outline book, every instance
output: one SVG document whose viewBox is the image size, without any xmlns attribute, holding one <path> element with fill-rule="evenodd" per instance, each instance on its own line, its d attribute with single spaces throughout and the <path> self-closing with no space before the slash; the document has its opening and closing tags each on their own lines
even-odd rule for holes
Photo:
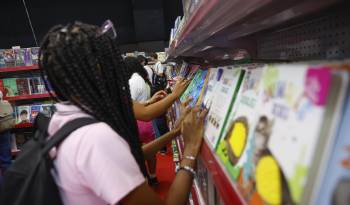
<svg viewBox="0 0 350 205">
<path fill-rule="evenodd" d="M 51 104 L 42 104 L 40 110 L 40 112 L 49 117 L 51 117 L 53 113 L 53 105 Z"/>
<path fill-rule="evenodd" d="M 30 92 L 32 94 L 41 94 L 43 90 L 42 89 L 43 83 L 41 78 L 39 77 L 31 77 L 33 78 L 29 78 Z"/>
<path fill-rule="evenodd" d="M 5 59 L 4 54 L 4 50 L 2 49 L 0 49 L 0 69 L 2 67 L 6 67 Z"/>
<path fill-rule="evenodd" d="M 193 79 L 183 94 L 180 98 L 181 103 L 182 102 L 186 101 L 187 98 L 192 98 L 192 100 L 189 105 L 192 107 L 196 104 L 201 92 L 203 86 L 205 81 L 206 77 L 208 71 L 206 70 L 199 69 L 196 73 Z"/>
<path fill-rule="evenodd" d="M 38 63 L 38 57 L 39 51 L 39 47 L 32 47 L 31 50 L 31 55 L 32 63 L 33 65 L 37 65 Z"/>
<path fill-rule="evenodd" d="M 14 47 L 13 50 L 15 57 L 15 66 L 23 66 L 25 65 L 24 58 L 24 49 L 22 49 L 19 47 Z"/>
<path fill-rule="evenodd" d="M 311 169 L 313 168 L 317 149 L 321 150 L 324 145 L 319 143 L 324 120 L 331 87 L 332 74 L 328 68 L 311 68 L 307 65 L 300 64 L 270 65 L 265 68 L 262 77 L 262 87 L 261 102 L 255 115 L 255 121 L 249 127 L 242 121 L 233 133 L 239 140 L 232 149 L 237 149 L 242 156 L 231 164 L 236 168 L 234 178 L 239 191 L 248 204 L 297 204 L 301 203 L 305 189 L 310 183 Z M 242 140 L 245 134 L 248 141 Z"/>
<path fill-rule="evenodd" d="M 29 95 L 30 93 L 29 82 L 28 78 L 17 78 L 16 81 L 18 93 L 18 95 Z"/>
<path fill-rule="evenodd" d="M 264 71 L 264 68 L 256 68 L 247 70 L 243 80 L 241 88 L 237 98 L 237 101 L 232 109 L 232 111 L 228 117 L 228 122 L 225 127 L 218 145 L 216 152 L 220 159 L 223 163 L 233 179 L 233 180 L 237 181 L 238 176 L 240 173 L 240 169 L 247 160 L 252 160 L 252 156 L 245 152 L 245 149 L 250 149 L 254 143 L 254 139 L 251 130 L 255 125 L 257 112 L 262 99 L 262 75 Z"/>
<path fill-rule="evenodd" d="M 321 189 L 317 191 L 317 193 L 314 199 L 312 204 L 317 205 L 327 205 L 331 204 L 336 205 L 341 205 L 350 204 L 350 163 L 350 139 L 348 135 L 350 131 L 349 123 L 350 121 L 350 96 L 348 91 L 346 103 L 337 138 L 335 144 L 333 148 L 329 162 L 327 166 L 325 177 L 321 180 Z"/>
<path fill-rule="evenodd" d="M 7 78 L 3 79 L 3 85 L 6 91 L 4 92 L 6 92 L 6 96 L 16 96 L 18 95 L 18 91 L 17 87 L 16 78 Z"/>
<path fill-rule="evenodd" d="M 28 123 L 30 122 L 30 106 L 26 105 L 24 106 L 20 106 L 16 107 L 16 114 L 17 112 L 16 122 L 17 124 Z"/>
<path fill-rule="evenodd" d="M 3 52 L 4 60 L 6 68 L 7 67 L 14 67 L 15 65 L 15 55 L 13 49 L 4 49 Z"/>
<path fill-rule="evenodd" d="M 6 95 L 6 90 L 4 86 L 3 81 L 4 80 L 0 79 L 0 90 L 2 93 L 1 97 L 7 96 Z"/>
<path fill-rule="evenodd" d="M 25 48 L 23 49 L 24 61 L 24 65 L 27 66 L 33 65 L 32 61 L 31 48 Z"/>
<path fill-rule="evenodd" d="M 33 123 L 34 123 L 36 117 L 39 113 L 41 109 L 42 105 L 32 105 L 30 108 L 31 113 L 30 118 L 30 122 Z"/>
<path fill-rule="evenodd" d="M 202 107 L 204 107 L 207 109 L 209 109 L 211 105 L 213 99 L 214 89 L 215 91 L 215 86 L 219 84 L 218 83 L 221 77 L 223 70 L 222 68 L 210 68 L 209 71 L 208 77 L 208 81 L 205 87 L 203 97 Z"/>
<path fill-rule="evenodd" d="M 222 131 L 225 126 L 227 121 L 227 117 L 231 110 L 231 108 L 234 102 L 244 76 L 245 72 L 242 68 L 229 66 L 223 68 L 222 71 L 220 80 L 214 91 L 213 99 L 206 118 L 205 137 L 207 141 L 209 146 L 213 149 L 215 149 L 219 140 Z"/>
</svg>

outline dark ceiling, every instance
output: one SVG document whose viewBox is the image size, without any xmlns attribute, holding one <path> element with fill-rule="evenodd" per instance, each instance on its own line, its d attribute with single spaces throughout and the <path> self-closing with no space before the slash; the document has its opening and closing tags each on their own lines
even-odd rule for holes
<svg viewBox="0 0 350 205">
<path fill-rule="evenodd" d="M 58 0 L 54 1 L 42 0 L 25 0 L 31 17 L 34 29 L 39 41 L 51 26 L 58 24 L 63 24 L 77 20 L 90 24 L 101 25 L 106 19 L 110 19 L 114 22 L 118 36 L 118 42 L 123 46 L 124 50 L 145 50 L 147 51 L 163 49 L 169 37 L 169 33 L 177 16 L 182 15 L 182 7 L 181 0 L 100 0 L 96 1 L 82 0 Z M 23 47 L 28 47 L 35 46 L 35 42 L 28 22 L 22 0 L 1 0 L 0 17 L 1 21 L 0 38 L 0 48 L 8 48 L 15 45 Z"/>
</svg>

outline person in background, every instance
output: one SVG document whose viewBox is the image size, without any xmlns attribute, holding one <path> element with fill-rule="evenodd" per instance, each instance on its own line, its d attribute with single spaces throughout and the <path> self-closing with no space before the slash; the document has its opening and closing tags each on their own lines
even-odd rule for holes
<svg viewBox="0 0 350 205">
<path fill-rule="evenodd" d="M 151 84 L 152 85 L 153 74 L 154 72 L 152 68 L 148 65 L 148 59 L 145 57 L 141 55 L 137 56 L 137 59 L 139 62 L 144 68 L 147 72 L 149 81 Z"/>
<path fill-rule="evenodd" d="M 64 140 L 56 150 L 54 157 L 55 172 L 52 173 L 64 204 L 69 205 L 77 204 L 92 205 L 116 204 L 131 205 L 139 204 L 146 205 L 187 205 L 192 185 L 197 157 L 203 142 L 205 110 L 188 108 L 183 105 L 180 118 L 172 135 L 178 135 L 180 130 L 184 139 L 184 157 L 181 162 L 181 167 L 177 173 L 175 178 L 165 199 L 161 199 L 150 187 L 145 179 L 147 172 L 145 160 L 152 156 L 162 147 L 171 141 L 175 137 L 168 134 L 141 147 L 138 135 L 136 119 L 149 120 L 168 109 L 186 88 L 188 82 L 181 80 L 176 84 L 173 92 L 166 97 L 150 105 L 133 102 L 130 95 L 128 72 L 115 40 L 96 26 L 76 22 L 63 26 L 59 25 L 52 28 L 45 36 L 42 42 L 39 55 L 39 66 L 42 76 L 47 76 L 54 91 L 58 102 L 56 106 L 57 110 L 51 119 L 48 129 L 48 133 L 51 137 L 69 121 L 83 117 L 91 117 L 96 119 L 100 122 L 79 128 Z"/>
<path fill-rule="evenodd" d="M 1 185 L 3 175 L 7 169 L 11 164 L 12 160 L 11 151 L 11 132 L 8 130 L 7 130 L 0 133 L 0 183 Z M 1 90 L 0 91 L 0 101 L 2 100 L 3 96 L 3 94 Z"/>
<path fill-rule="evenodd" d="M 130 57 L 126 57 L 124 60 L 129 72 L 129 83 L 131 96 L 132 100 L 140 103 L 144 103 L 148 104 L 151 97 L 151 89 L 152 85 L 148 76 L 148 74 L 144 67 L 141 63 L 144 63 L 145 59 L 143 56 L 138 56 L 138 58 Z M 148 121 L 143 121 L 137 120 L 137 123 L 139 132 L 140 140 L 142 144 L 147 144 L 155 139 L 155 134 L 152 126 L 152 122 Z M 156 174 L 156 164 L 157 160 L 155 155 L 148 159 L 147 162 L 149 174 L 149 178 L 148 181 L 151 186 L 157 186 L 159 183 Z M 159 91 L 165 96 L 167 94 L 163 91 Z"/>
<path fill-rule="evenodd" d="M 160 90 L 165 90 L 167 86 L 167 81 L 165 73 L 165 68 L 162 64 L 158 59 L 158 55 L 155 53 L 150 53 L 149 55 L 151 59 L 151 61 L 155 62 L 155 63 L 153 67 L 154 72 L 153 81 L 153 93 L 154 93 Z M 157 138 L 161 136 L 169 131 L 165 114 L 163 114 L 155 119 L 154 118 L 153 125 L 156 135 Z M 163 147 L 165 148 L 162 148 L 161 153 L 164 154 L 167 152 L 167 147 Z"/>
</svg>

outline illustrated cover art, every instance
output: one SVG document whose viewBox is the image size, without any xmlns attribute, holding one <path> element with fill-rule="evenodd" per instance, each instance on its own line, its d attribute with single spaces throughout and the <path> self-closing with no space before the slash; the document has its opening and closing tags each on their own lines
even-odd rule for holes
<svg viewBox="0 0 350 205">
<path fill-rule="evenodd" d="M 42 106 L 40 105 L 32 105 L 31 107 L 30 122 L 33 123 L 34 123 L 36 117 L 39 113 L 41 109 Z"/>
<path fill-rule="evenodd" d="M 251 130 L 254 127 L 257 120 L 257 112 L 262 99 L 262 76 L 264 69 L 262 68 L 257 68 L 255 69 L 247 70 L 242 83 L 240 91 L 238 95 L 236 104 L 228 118 L 228 122 L 224 130 L 216 151 L 219 157 L 231 175 L 231 176 L 236 182 L 239 174 L 240 174 L 240 170 L 244 163 L 253 158 L 252 156 L 247 156 L 246 149 L 252 149 L 252 144 L 256 145 Z"/>
<path fill-rule="evenodd" d="M 31 53 L 32 63 L 33 65 L 37 65 L 38 63 L 38 57 L 39 51 L 39 47 L 32 47 L 31 49 Z"/>
<path fill-rule="evenodd" d="M 23 49 L 24 59 L 24 65 L 27 66 L 33 65 L 32 61 L 31 48 L 25 48 Z"/>
<path fill-rule="evenodd" d="M 17 78 L 16 81 L 18 93 L 18 95 L 29 95 L 30 93 L 29 83 L 28 78 Z"/>
<path fill-rule="evenodd" d="M 13 49 L 4 49 L 3 52 L 4 60 L 6 68 L 7 67 L 14 67 L 15 65 L 15 55 Z"/>
<path fill-rule="evenodd" d="M 41 78 L 39 77 L 31 77 L 33 78 L 29 78 L 29 81 L 31 94 L 38 94 L 42 93 L 42 88 L 43 84 Z"/>
<path fill-rule="evenodd" d="M 213 97 L 215 86 L 219 84 L 218 83 L 221 77 L 223 70 L 222 68 L 210 68 L 208 76 L 208 81 L 205 87 L 203 96 L 202 105 L 204 107 L 208 109 L 210 108 Z"/>
<path fill-rule="evenodd" d="M 16 96 L 18 95 L 18 91 L 17 87 L 16 78 L 7 78 L 3 79 L 3 84 L 6 91 L 6 96 Z"/>
<path fill-rule="evenodd" d="M 41 107 L 40 112 L 49 117 L 51 117 L 53 113 L 53 105 L 51 104 L 42 104 Z"/>
<path fill-rule="evenodd" d="M 223 71 L 219 83 L 214 92 L 213 100 L 206 118 L 205 135 L 207 141 L 211 148 L 215 149 L 218 141 L 219 141 L 220 135 L 227 121 L 227 117 L 230 112 L 241 84 L 245 71 L 239 68 L 226 67 L 222 69 Z"/>
<path fill-rule="evenodd" d="M 4 54 L 4 50 L 2 49 L 0 49 L 0 69 L 2 67 L 6 67 L 5 59 Z"/>
<path fill-rule="evenodd" d="M 193 79 L 189 85 L 186 90 L 181 97 L 180 100 L 182 102 L 187 101 L 185 100 L 189 97 L 193 99 L 192 100 L 189 105 L 193 107 L 197 102 L 201 92 L 203 86 L 205 81 L 206 77 L 208 71 L 206 70 L 199 69 L 196 73 Z"/>
<path fill-rule="evenodd" d="M 14 48 L 13 49 L 15 57 L 15 66 L 23 66 L 25 65 L 24 58 L 24 49 L 22 49 L 18 47 Z"/>
<path fill-rule="evenodd" d="M 229 135 L 228 141 L 231 145 L 231 150 L 227 149 L 228 160 L 233 166 L 231 173 L 241 194 L 249 204 L 299 204 L 306 184 L 319 137 L 324 117 L 326 102 L 331 81 L 331 72 L 327 69 L 309 69 L 307 65 L 269 65 L 263 72 L 261 81 L 262 91 L 260 103 L 256 112 L 255 122 L 251 123 L 243 117 L 239 117 L 232 123 L 234 127 Z M 242 111 L 238 108 L 237 113 Z"/>
<path fill-rule="evenodd" d="M 30 123 L 30 106 L 20 106 L 16 107 L 17 116 L 16 119 L 17 124 L 28 123 Z"/>
</svg>

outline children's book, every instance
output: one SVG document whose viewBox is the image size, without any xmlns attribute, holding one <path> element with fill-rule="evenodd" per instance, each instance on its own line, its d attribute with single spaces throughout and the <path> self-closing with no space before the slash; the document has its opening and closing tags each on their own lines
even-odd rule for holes
<svg viewBox="0 0 350 205">
<path fill-rule="evenodd" d="M 189 105 L 193 107 L 197 102 L 202 90 L 203 86 L 205 82 L 206 77 L 208 70 L 205 70 L 199 69 L 196 73 L 193 79 L 189 85 L 186 90 L 181 97 L 180 100 L 182 102 L 187 101 L 185 100 L 189 97 L 193 99 L 192 100 Z"/>
<path fill-rule="evenodd" d="M 24 51 L 26 50 L 19 48 L 21 47 L 14 47 L 13 49 L 15 57 L 15 66 L 23 66 L 25 65 L 24 58 Z"/>
<path fill-rule="evenodd" d="M 53 113 L 53 105 L 51 104 L 42 104 L 41 107 L 40 112 L 49 117 L 51 117 Z"/>
<path fill-rule="evenodd" d="M 260 67 L 253 69 L 247 69 L 236 102 L 233 106 L 232 110 L 228 117 L 228 122 L 226 125 L 221 137 L 216 151 L 220 159 L 227 169 L 234 181 L 237 181 L 237 179 L 243 164 L 249 160 L 253 165 L 253 155 L 244 151 L 247 149 L 252 149 L 252 147 L 255 142 L 251 131 L 255 126 L 258 109 L 262 99 L 262 75 L 265 69 Z"/>
<path fill-rule="evenodd" d="M 28 123 L 30 122 L 30 106 L 26 106 L 28 105 L 24 106 L 20 106 L 16 107 L 16 111 L 17 115 L 16 120 L 17 124 Z"/>
<path fill-rule="evenodd" d="M 31 109 L 30 122 L 33 123 L 34 123 L 36 117 L 39 113 L 41 109 L 42 106 L 40 105 L 33 105 L 30 107 Z"/>
<path fill-rule="evenodd" d="M 208 81 L 205 87 L 203 97 L 202 103 L 202 107 L 204 107 L 208 110 L 210 106 L 213 99 L 214 89 L 215 91 L 215 86 L 217 86 L 220 79 L 222 75 L 223 69 L 221 68 L 210 68 L 208 76 Z"/>
<path fill-rule="evenodd" d="M 237 67 L 233 67 L 229 66 L 222 69 L 221 77 L 214 91 L 213 100 L 208 112 L 206 120 L 205 133 L 205 137 L 208 143 L 211 148 L 215 149 L 219 140 L 222 131 L 227 121 L 227 117 L 230 112 L 241 84 L 243 78 L 245 73 L 243 69 Z"/>
<path fill-rule="evenodd" d="M 29 82 L 28 78 L 17 78 L 16 81 L 18 93 L 18 95 L 29 95 L 30 93 Z"/>
<path fill-rule="evenodd" d="M 346 107 L 344 113 L 338 135 L 332 154 L 327 168 L 326 175 L 322 181 L 321 189 L 318 193 L 315 199 L 312 204 L 317 205 L 343 205 L 350 204 L 350 139 L 349 135 L 350 131 L 349 123 L 350 121 L 350 96 L 348 91 Z"/>
<path fill-rule="evenodd" d="M 16 78 L 7 78 L 3 79 L 3 84 L 6 91 L 6 96 L 16 96 L 18 95 L 18 91 L 17 87 Z"/>
<path fill-rule="evenodd" d="M 15 65 L 15 55 L 13 49 L 4 49 L 3 52 L 4 60 L 6 68 L 7 67 L 14 67 Z"/>
<path fill-rule="evenodd" d="M 32 46 L 31 51 L 32 64 L 36 65 L 37 63 L 38 65 L 38 59 L 39 47 L 33 47 Z"/>
<path fill-rule="evenodd" d="M 24 57 L 24 65 L 27 66 L 33 65 L 32 61 L 31 48 L 25 48 L 23 49 Z"/>
<path fill-rule="evenodd" d="M 243 118 L 233 122 L 234 129 L 230 134 L 232 154 L 230 161 L 233 167 L 233 178 L 236 182 L 239 191 L 248 204 L 300 204 L 310 173 L 315 157 L 316 149 L 322 149 L 318 145 L 325 116 L 327 101 L 330 92 L 332 75 L 329 69 L 323 68 L 311 68 L 307 65 L 296 64 L 292 65 L 269 65 L 263 72 L 261 81 L 262 91 L 260 103 L 252 123 L 248 126 L 247 120 Z M 239 108 L 236 112 L 241 112 Z M 241 101 L 245 99 L 242 96 Z"/>
<path fill-rule="evenodd" d="M 2 93 L 2 97 L 6 96 L 6 90 L 4 86 L 3 81 L 4 80 L 0 79 L 0 90 Z"/>
<path fill-rule="evenodd" d="M 6 67 L 5 59 L 4 54 L 4 50 L 2 49 L 0 49 L 0 69 L 2 67 Z"/>
<path fill-rule="evenodd" d="M 31 77 L 33 78 L 29 78 L 30 90 L 31 94 L 38 94 L 42 93 L 42 85 L 43 87 L 42 79 L 39 77 Z"/>
</svg>

